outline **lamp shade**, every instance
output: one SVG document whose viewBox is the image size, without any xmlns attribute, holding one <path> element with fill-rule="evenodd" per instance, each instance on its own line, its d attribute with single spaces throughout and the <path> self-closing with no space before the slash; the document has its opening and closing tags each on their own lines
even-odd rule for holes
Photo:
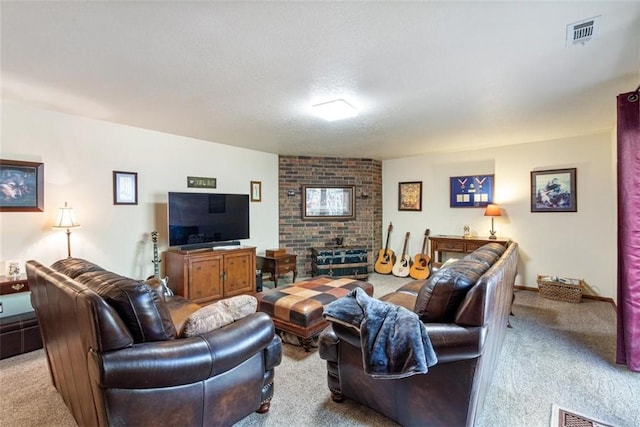
<svg viewBox="0 0 640 427">
<path fill-rule="evenodd" d="M 485 209 L 484 216 L 501 216 L 501 212 L 499 206 L 496 204 L 488 204 Z"/>
<path fill-rule="evenodd" d="M 65 207 L 59 208 L 56 221 L 53 226 L 53 228 L 70 228 L 79 227 L 80 225 L 77 220 L 74 212 L 72 208 L 67 205 L 67 202 L 65 202 Z"/>
</svg>

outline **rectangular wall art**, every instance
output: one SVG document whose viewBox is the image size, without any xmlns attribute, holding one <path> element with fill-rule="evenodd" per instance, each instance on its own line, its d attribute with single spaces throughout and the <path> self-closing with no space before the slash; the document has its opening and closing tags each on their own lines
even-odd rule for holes
<svg viewBox="0 0 640 427">
<path fill-rule="evenodd" d="M 344 220 L 355 219 L 355 200 L 354 196 L 355 186 L 326 186 L 320 185 L 316 186 L 310 185 L 304 185 L 302 188 L 302 220 Z"/>
<path fill-rule="evenodd" d="M 44 164 L 31 162 L 0 159 L 0 212 L 33 212 L 44 211 Z"/>
<path fill-rule="evenodd" d="M 422 211 L 422 181 L 417 182 L 399 182 L 399 193 L 398 208 L 399 211 Z"/>
<path fill-rule="evenodd" d="M 138 194 L 137 173 L 135 172 L 113 171 L 113 205 L 138 205 Z"/>
<path fill-rule="evenodd" d="M 531 171 L 531 212 L 577 212 L 576 173 L 576 168 L 571 168 L 567 169 L 563 169 L 536 171 Z"/>
<path fill-rule="evenodd" d="M 484 207 L 493 202 L 494 190 L 494 175 L 478 175 L 474 176 L 466 176 L 450 177 L 450 207 Z"/>
</svg>

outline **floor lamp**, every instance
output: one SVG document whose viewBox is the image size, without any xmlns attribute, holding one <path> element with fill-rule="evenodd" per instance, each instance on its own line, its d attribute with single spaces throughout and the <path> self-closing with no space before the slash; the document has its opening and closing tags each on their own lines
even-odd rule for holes
<svg viewBox="0 0 640 427">
<path fill-rule="evenodd" d="M 52 228 L 57 229 L 66 229 L 67 238 L 67 242 L 68 258 L 72 257 L 71 256 L 70 241 L 71 228 L 79 227 L 80 225 L 77 221 L 73 208 L 69 207 L 66 201 L 64 207 L 60 208 L 59 209 L 56 221 Z"/>
</svg>

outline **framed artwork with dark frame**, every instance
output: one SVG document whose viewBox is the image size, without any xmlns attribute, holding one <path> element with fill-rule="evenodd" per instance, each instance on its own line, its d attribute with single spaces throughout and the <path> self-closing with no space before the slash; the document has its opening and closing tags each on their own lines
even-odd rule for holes
<svg viewBox="0 0 640 427">
<path fill-rule="evenodd" d="M 302 220 L 348 220 L 355 219 L 355 186 L 302 185 Z"/>
<path fill-rule="evenodd" d="M 42 163 L 0 159 L 0 212 L 40 212 L 44 211 L 44 164 Z"/>
<path fill-rule="evenodd" d="M 415 182 L 399 182 L 398 199 L 398 211 L 422 211 L 422 181 L 417 181 Z"/>
<path fill-rule="evenodd" d="M 494 191 L 494 175 L 476 175 L 474 176 L 462 176 L 450 177 L 450 207 L 454 208 L 463 207 L 485 207 L 489 204 L 493 203 Z"/>
<path fill-rule="evenodd" d="M 577 212 L 577 168 L 562 169 L 535 171 L 531 171 L 531 212 Z"/>
<path fill-rule="evenodd" d="M 138 194 L 137 173 L 135 172 L 113 171 L 113 205 L 138 205 Z"/>
<path fill-rule="evenodd" d="M 250 184 L 250 188 L 251 192 L 250 199 L 253 202 L 261 202 L 261 181 L 251 181 Z"/>
</svg>

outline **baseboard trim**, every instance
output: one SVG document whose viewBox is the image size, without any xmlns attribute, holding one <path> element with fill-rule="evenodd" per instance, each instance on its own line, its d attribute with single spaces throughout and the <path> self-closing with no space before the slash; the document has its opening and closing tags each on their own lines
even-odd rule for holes
<svg viewBox="0 0 640 427">
<path fill-rule="evenodd" d="M 582 297 L 582 298 L 600 301 L 607 302 L 611 303 L 614 307 L 615 309 L 616 307 L 615 301 L 611 298 L 594 295 L 584 294 L 583 292 Z M 518 290 L 524 290 L 536 292 L 540 292 L 538 287 L 534 287 L 522 286 L 518 285 L 513 287 Z"/>
</svg>

